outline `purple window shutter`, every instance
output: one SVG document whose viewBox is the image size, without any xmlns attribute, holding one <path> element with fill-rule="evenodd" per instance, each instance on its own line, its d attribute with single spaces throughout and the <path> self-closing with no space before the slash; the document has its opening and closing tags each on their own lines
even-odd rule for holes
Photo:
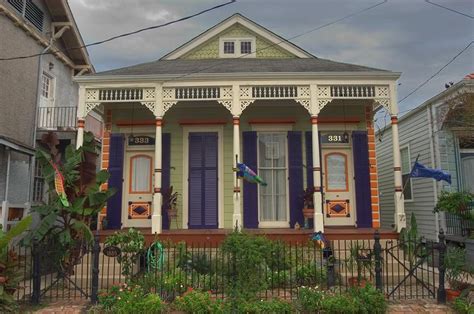
<svg viewBox="0 0 474 314">
<path fill-rule="evenodd" d="M 117 190 L 117 191 L 107 202 L 107 211 L 106 215 L 108 224 L 107 229 L 121 229 L 122 200 L 123 165 L 124 155 L 124 139 L 123 134 L 111 134 L 110 142 L 109 165 L 109 169 L 110 177 L 108 181 L 108 186 Z"/>
<path fill-rule="evenodd" d="M 289 177 L 289 193 L 290 215 L 290 226 L 292 229 L 297 221 L 302 227 L 304 224 L 304 219 L 302 210 L 303 206 L 303 180 L 302 135 L 302 131 L 290 131 L 288 134 L 288 155 Z"/>
<path fill-rule="evenodd" d="M 257 184 L 255 184 L 244 181 L 243 184 L 243 223 L 245 228 L 258 228 L 258 188 Z M 243 162 L 251 169 L 257 173 L 258 168 L 257 159 L 257 133 L 254 131 L 247 131 L 242 133 L 243 145 Z"/>
<path fill-rule="evenodd" d="M 218 180 L 217 176 L 218 166 L 218 137 L 216 133 L 202 133 L 194 132 L 189 134 L 189 215 L 188 224 L 189 228 L 218 228 Z"/>
<path fill-rule="evenodd" d="M 170 133 L 163 133 L 162 136 L 162 181 L 161 188 L 163 192 L 169 189 L 170 185 L 170 152 L 171 138 Z M 162 228 L 166 230 L 170 228 L 169 224 L 169 220 L 167 210 L 163 205 L 162 210 Z"/>
<path fill-rule="evenodd" d="M 314 187 L 313 169 L 312 146 L 312 131 L 309 131 L 305 132 L 305 139 L 306 159 L 306 168 L 307 180 L 306 180 L 308 189 L 309 188 Z"/>
<path fill-rule="evenodd" d="M 357 226 L 360 228 L 371 228 L 372 226 L 371 197 L 370 186 L 370 172 L 369 165 L 368 142 L 367 131 L 352 131 L 354 168 L 357 216 Z"/>
</svg>

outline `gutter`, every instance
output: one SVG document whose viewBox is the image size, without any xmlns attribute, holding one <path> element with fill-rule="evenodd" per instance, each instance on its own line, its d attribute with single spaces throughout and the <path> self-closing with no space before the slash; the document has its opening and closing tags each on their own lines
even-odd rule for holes
<svg viewBox="0 0 474 314">
<path fill-rule="evenodd" d="M 95 82 L 105 82 L 103 83 L 116 82 L 145 81 L 184 81 L 202 80 L 205 79 L 209 80 L 224 79 L 240 80 L 257 79 L 329 79 L 357 79 L 368 80 L 372 79 L 393 81 L 399 79 L 401 72 L 371 72 L 366 72 L 283 72 L 279 73 L 273 72 L 252 72 L 248 73 L 242 72 L 218 73 L 168 74 L 154 74 L 132 75 L 89 75 L 73 78 L 77 83 Z"/>
</svg>

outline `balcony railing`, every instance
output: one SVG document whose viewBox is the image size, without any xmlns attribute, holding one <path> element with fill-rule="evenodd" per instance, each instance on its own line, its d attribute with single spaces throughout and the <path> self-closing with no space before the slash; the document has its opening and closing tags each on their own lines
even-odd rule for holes
<svg viewBox="0 0 474 314">
<path fill-rule="evenodd" d="M 75 130 L 76 126 L 76 115 L 77 107 L 73 107 L 69 106 L 69 107 L 39 107 L 38 126 L 39 129 L 56 130 Z"/>
</svg>

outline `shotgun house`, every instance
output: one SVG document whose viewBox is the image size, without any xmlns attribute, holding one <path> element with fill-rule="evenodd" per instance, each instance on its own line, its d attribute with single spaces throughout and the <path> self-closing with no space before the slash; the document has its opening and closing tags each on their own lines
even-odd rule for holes
<svg viewBox="0 0 474 314">
<path fill-rule="evenodd" d="M 103 108 L 105 122 L 102 151 L 102 169 L 108 169 L 111 175 L 108 185 L 118 191 L 109 201 L 100 219 L 107 219 L 107 229 L 150 228 L 152 234 L 171 232 L 166 229 L 213 229 L 230 230 L 235 228 L 258 229 L 293 229 L 303 226 L 303 192 L 306 187 L 314 187 L 314 214 L 310 231 L 323 231 L 343 227 L 347 229 L 380 228 L 380 216 L 373 122 L 374 108 L 388 109 L 392 117 L 393 133 L 397 133 L 396 83 L 400 73 L 320 59 L 240 14 L 234 14 L 156 61 L 79 77 L 78 132 L 77 144 L 81 146 L 86 115 L 98 105 Z M 395 219 L 398 231 L 405 223 L 403 203 L 400 199 L 401 181 L 398 139 L 393 137 L 395 197 L 397 204 Z M 238 180 L 234 171 L 237 162 L 242 162 L 257 173 L 268 184 L 264 186 Z M 162 206 L 163 193 L 171 186 L 179 193 L 177 217 L 169 220 L 167 209 Z"/>
</svg>

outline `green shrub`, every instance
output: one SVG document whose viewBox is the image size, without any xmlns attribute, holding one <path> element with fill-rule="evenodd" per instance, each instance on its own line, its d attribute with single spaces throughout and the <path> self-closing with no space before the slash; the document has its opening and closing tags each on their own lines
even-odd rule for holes
<svg viewBox="0 0 474 314">
<path fill-rule="evenodd" d="M 451 305 L 455 312 L 459 314 L 470 314 L 474 313 L 474 303 L 470 301 L 466 298 L 458 297 L 453 301 Z"/>
<path fill-rule="evenodd" d="M 269 246 L 270 241 L 264 237 L 258 236 L 254 236 L 238 232 L 234 232 L 226 237 L 222 245 L 222 250 L 229 255 L 229 262 L 231 266 L 225 275 L 228 279 L 228 283 L 232 290 L 232 294 L 237 297 L 241 297 L 245 299 L 255 299 L 258 292 L 266 288 L 265 272 L 266 260 L 270 253 Z"/>
<path fill-rule="evenodd" d="M 187 289 L 191 281 L 186 272 L 180 268 L 176 268 L 164 273 L 161 278 L 158 277 L 157 279 L 161 285 L 157 288 L 165 295 L 167 300 L 171 300 L 178 295 L 184 293 Z"/>
<path fill-rule="evenodd" d="M 273 271 L 269 270 L 267 272 L 267 286 L 270 287 L 276 288 L 277 287 L 286 287 L 290 286 L 291 282 L 291 278 L 290 273 L 288 270 L 277 270 Z"/>
<path fill-rule="evenodd" d="M 303 287 L 298 290 L 298 297 L 296 302 L 298 307 L 301 311 L 310 311 L 308 312 L 320 310 L 322 307 L 322 301 L 325 296 L 324 292 L 321 291 L 314 288 L 308 287 Z"/>
<path fill-rule="evenodd" d="M 224 313 L 223 309 L 223 305 L 221 301 L 217 301 L 212 299 L 210 293 L 197 290 L 192 290 L 192 288 L 188 288 L 190 289 L 182 296 L 176 298 L 173 303 L 173 307 L 178 310 L 183 311 L 187 313 L 196 313 L 200 314 L 209 313 Z"/>
<path fill-rule="evenodd" d="M 350 294 L 358 303 L 358 313 L 385 313 L 388 306 L 385 298 L 383 294 L 370 285 L 368 285 L 362 288 L 357 288 L 351 289 Z"/>
<path fill-rule="evenodd" d="M 150 293 L 148 294 L 139 286 L 129 286 L 125 284 L 112 287 L 109 292 L 104 292 L 99 295 L 99 304 L 103 310 L 115 313 L 148 313 L 152 314 L 157 313 L 161 313 L 164 309 L 164 305 L 160 298 L 157 294 Z"/>
<path fill-rule="evenodd" d="M 329 297 L 325 297 L 322 299 L 321 308 L 322 312 L 327 313 L 339 314 L 352 313 L 359 313 L 359 305 L 357 301 L 353 298 L 352 298 L 347 295 L 342 294 L 338 295 L 334 295 Z"/>
<path fill-rule="evenodd" d="M 296 280 L 299 285 L 307 286 L 311 286 L 320 285 L 326 284 L 327 280 L 327 274 L 326 270 L 319 267 L 316 262 L 308 262 L 295 270 L 295 274 Z"/>
<path fill-rule="evenodd" d="M 291 252 L 290 248 L 282 241 L 272 241 L 268 240 L 267 256 L 265 258 L 267 264 L 270 269 L 274 271 L 279 270 L 289 270 L 295 264 L 295 259 Z"/>
<path fill-rule="evenodd" d="M 285 300 L 275 299 L 270 300 L 250 301 L 250 302 L 240 299 L 233 303 L 230 301 L 226 302 L 225 307 L 225 312 L 229 313 L 233 312 L 251 314 L 267 314 L 294 313 L 295 310 L 291 302 Z"/>
</svg>

